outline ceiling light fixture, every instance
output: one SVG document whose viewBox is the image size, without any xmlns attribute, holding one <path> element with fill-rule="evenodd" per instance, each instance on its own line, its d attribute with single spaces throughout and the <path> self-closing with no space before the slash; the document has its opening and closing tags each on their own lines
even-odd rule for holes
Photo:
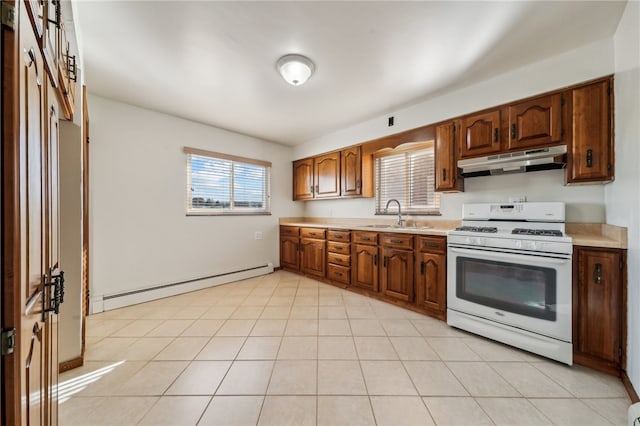
<svg viewBox="0 0 640 426">
<path fill-rule="evenodd" d="M 288 54 L 277 60 L 276 67 L 278 71 L 286 82 L 292 85 L 296 86 L 304 84 L 311 76 L 315 69 L 313 62 L 308 58 L 302 55 L 296 54 Z"/>
</svg>

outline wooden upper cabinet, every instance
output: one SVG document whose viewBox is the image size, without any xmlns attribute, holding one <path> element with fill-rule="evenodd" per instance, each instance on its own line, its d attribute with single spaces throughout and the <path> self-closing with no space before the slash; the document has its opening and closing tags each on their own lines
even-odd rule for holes
<svg viewBox="0 0 640 426">
<path fill-rule="evenodd" d="M 371 153 L 364 154 L 361 145 L 342 150 L 301 160 L 294 161 L 293 185 L 294 189 L 293 200 L 303 200 L 346 197 L 373 197 L 373 157 Z"/>
<path fill-rule="evenodd" d="M 315 193 L 315 198 L 321 198 L 336 197 L 340 195 L 340 152 L 335 152 L 313 158 L 314 160 L 314 171 Z"/>
<path fill-rule="evenodd" d="M 361 147 L 357 146 L 348 149 L 342 150 L 340 154 L 341 156 L 341 196 L 353 196 L 362 194 L 362 170 Z"/>
<path fill-rule="evenodd" d="M 500 129 L 501 125 L 500 118 L 500 109 L 492 111 L 468 116 L 462 119 L 462 133 L 460 141 L 460 158 L 467 158 L 492 154 L 499 153 L 501 149 Z"/>
<path fill-rule="evenodd" d="M 313 162 L 313 158 L 298 160 L 293 163 L 293 200 L 304 200 L 313 199 L 314 195 L 314 183 Z"/>
<path fill-rule="evenodd" d="M 508 113 L 509 120 L 508 131 L 508 149 L 516 151 L 559 143 L 563 141 L 562 116 L 562 110 L 563 100 L 561 94 L 554 94 L 515 104 L 508 106 Z"/>
<path fill-rule="evenodd" d="M 435 191 L 444 191 L 451 192 L 464 190 L 463 179 L 458 173 L 457 160 L 455 153 L 458 143 L 456 138 L 459 136 L 460 120 L 436 126 L 435 149 Z"/>
<path fill-rule="evenodd" d="M 612 141 L 612 101 L 613 85 L 612 77 L 592 84 L 573 89 L 571 93 L 571 103 L 572 108 L 571 121 L 572 143 L 569 149 L 567 172 L 567 183 L 609 182 L 613 180 L 614 174 L 614 147 Z"/>
</svg>

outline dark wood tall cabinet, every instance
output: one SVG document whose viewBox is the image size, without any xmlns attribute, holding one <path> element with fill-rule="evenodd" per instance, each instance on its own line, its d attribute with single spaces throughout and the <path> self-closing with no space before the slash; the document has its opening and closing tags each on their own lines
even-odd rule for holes
<svg viewBox="0 0 640 426">
<path fill-rule="evenodd" d="M 576 246 L 574 250 L 573 307 L 573 330 L 574 362 L 613 374 L 619 375 L 624 365 L 623 355 L 626 351 L 624 339 L 625 309 L 623 304 L 626 251 L 618 249 L 608 249 Z"/>
</svg>

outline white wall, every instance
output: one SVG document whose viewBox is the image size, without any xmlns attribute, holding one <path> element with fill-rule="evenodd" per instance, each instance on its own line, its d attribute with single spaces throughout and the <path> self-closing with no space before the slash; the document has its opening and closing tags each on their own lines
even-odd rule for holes
<svg viewBox="0 0 640 426">
<path fill-rule="evenodd" d="M 464 114 L 614 73 L 613 40 L 603 40 L 498 76 L 480 83 L 433 98 L 391 113 L 307 142 L 294 148 L 294 159 L 301 158 L 382 137 L 386 135 L 425 125 Z M 441 201 L 441 211 L 444 219 L 460 219 L 462 202 L 506 201 L 509 195 L 526 195 L 529 201 L 565 201 L 567 205 L 567 220 L 571 222 L 605 222 L 604 187 L 600 185 L 565 187 L 562 170 L 523 174 L 474 178 L 465 180 L 465 194 L 443 194 Z M 317 201 L 307 202 L 305 212 L 307 216 L 363 217 L 372 216 L 374 211 L 373 200 L 350 200 L 346 201 Z M 387 127 L 388 115 L 395 115 L 396 127 Z"/>
<path fill-rule="evenodd" d="M 278 221 L 279 216 L 302 215 L 303 206 L 291 201 L 292 166 L 291 148 L 102 98 L 89 95 L 89 108 L 91 139 L 91 298 L 249 268 L 270 262 L 279 266 Z M 263 160 L 272 162 L 272 216 L 186 216 L 186 157 L 182 150 L 184 146 L 192 147 Z M 254 240 L 254 231 L 263 232 L 263 240 Z"/>
<path fill-rule="evenodd" d="M 627 371 L 636 391 L 640 391 L 640 308 L 640 222 L 639 218 L 640 206 L 640 146 L 640 2 L 630 1 L 627 5 L 615 36 L 615 104 L 616 166 L 616 181 L 605 188 L 607 223 L 628 227 L 628 330 Z"/>
</svg>

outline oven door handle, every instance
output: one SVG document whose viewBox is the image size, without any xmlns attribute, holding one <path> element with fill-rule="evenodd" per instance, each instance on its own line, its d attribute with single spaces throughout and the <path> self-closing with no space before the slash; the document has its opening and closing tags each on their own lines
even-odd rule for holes
<svg viewBox="0 0 640 426">
<path fill-rule="evenodd" d="M 531 264 L 534 259 L 539 259 L 543 261 L 538 263 L 555 264 L 565 264 L 571 261 L 569 259 L 565 259 L 541 256 L 530 256 L 505 252 L 493 252 L 484 250 L 480 251 L 468 249 L 449 247 L 449 251 L 452 253 L 457 253 L 470 255 L 475 257 L 479 257 L 483 256 L 503 261 L 506 260 L 516 260 L 526 264 Z"/>
</svg>

